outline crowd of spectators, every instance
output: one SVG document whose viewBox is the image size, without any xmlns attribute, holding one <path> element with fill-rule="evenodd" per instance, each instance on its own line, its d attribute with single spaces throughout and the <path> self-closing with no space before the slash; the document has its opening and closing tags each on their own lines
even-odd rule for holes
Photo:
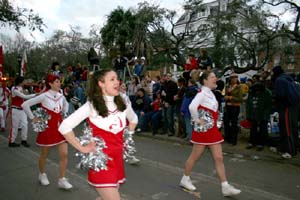
<svg viewBox="0 0 300 200">
<path fill-rule="evenodd" d="M 277 147 L 272 149 L 277 149 L 281 154 L 283 158 L 290 158 L 295 156 L 300 145 L 299 134 L 300 108 L 300 87 L 296 80 L 285 73 L 280 66 L 275 66 L 272 71 L 260 71 L 252 77 L 239 79 L 238 74 L 232 72 L 228 79 L 223 81 L 221 76 L 217 83 L 217 88 L 213 91 L 219 104 L 219 110 L 223 116 L 223 125 L 222 129 L 225 141 L 234 146 L 238 144 L 240 132 L 246 128 L 250 130 L 248 143 L 244 148 L 249 149 L 254 148 L 258 151 L 262 151 L 266 146 Z M 132 103 L 133 107 L 139 118 L 139 124 L 136 132 L 147 132 L 151 131 L 153 135 L 160 134 L 165 134 L 190 140 L 192 130 L 191 119 L 188 107 L 193 98 L 201 89 L 198 79 L 199 75 L 204 71 L 209 70 L 214 70 L 211 65 L 212 61 L 205 50 L 200 50 L 200 55 L 197 59 L 192 53 L 188 57 L 184 72 L 179 77 L 175 77 L 170 73 L 166 73 L 162 77 L 156 76 L 151 78 L 148 76 L 133 76 L 127 87 L 127 93 Z M 299 95 L 293 98 L 288 89 L 286 89 L 292 87 L 297 88 L 293 91 Z M 292 99 L 290 104 L 288 98 Z"/>
<path fill-rule="evenodd" d="M 296 154 L 299 146 L 299 134 L 300 104 L 300 87 L 295 78 L 288 75 L 279 66 L 273 68 L 272 72 L 266 71 L 262 71 L 249 78 L 245 78 L 239 79 L 238 74 L 232 72 L 229 78 L 225 80 L 220 77 L 217 83 L 217 88 L 213 91 L 219 104 L 219 111 L 223 117 L 223 130 L 225 142 L 237 146 L 239 135 L 244 127 L 250 129 L 247 149 L 255 148 L 259 151 L 263 150 L 266 146 L 276 146 L 284 158 L 290 158 Z M 123 93 L 126 93 L 139 120 L 136 132 L 152 132 L 153 135 L 162 134 L 183 138 L 190 141 L 192 129 L 190 112 L 188 108 L 195 95 L 202 89 L 198 79 L 200 74 L 206 71 L 214 70 L 212 64 L 213 63 L 206 50 L 200 49 L 198 58 L 192 54 L 188 55 L 184 71 L 180 77 L 174 77 L 170 72 L 160 76 L 149 77 L 145 70 L 145 57 L 136 58 L 133 53 L 129 54 L 125 57 L 119 54 L 112 62 L 114 68 L 123 81 L 127 76 L 131 79 L 122 82 Z M 70 113 L 86 102 L 85 89 L 87 85 L 88 67 L 82 67 L 79 62 L 75 67 L 67 67 L 67 75 L 60 71 L 59 63 L 54 62 L 49 73 L 53 73 L 61 77 L 63 88 L 63 92 L 69 103 Z M 40 81 L 36 91 L 43 91 L 43 82 Z M 292 90 L 296 95 L 291 94 Z"/>
</svg>

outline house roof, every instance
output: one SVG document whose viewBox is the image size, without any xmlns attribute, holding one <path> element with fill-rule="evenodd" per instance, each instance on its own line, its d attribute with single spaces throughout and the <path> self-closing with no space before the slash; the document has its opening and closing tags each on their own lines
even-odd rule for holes
<svg viewBox="0 0 300 200">
<path fill-rule="evenodd" d="M 184 14 L 180 17 L 179 18 L 175 24 L 178 25 L 179 25 L 183 24 L 187 22 L 186 18 L 189 14 L 191 16 L 190 21 L 193 22 L 198 20 L 198 17 L 197 12 L 192 10 L 190 14 L 190 11 L 186 10 Z M 219 2 L 216 1 L 218 0 L 203 0 L 202 5 L 203 3 L 204 8 L 206 7 L 204 6 L 211 5 Z"/>
</svg>

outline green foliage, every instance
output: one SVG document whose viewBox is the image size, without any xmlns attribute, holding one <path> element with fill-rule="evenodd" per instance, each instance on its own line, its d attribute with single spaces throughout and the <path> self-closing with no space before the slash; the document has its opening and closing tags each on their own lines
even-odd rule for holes
<svg viewBox="0 0 300 200">
<path fill-rule="evenodd" d="M 135 17 L 130 10 L 125 11 L 123 8 L 119 7 L 117 9 L 113 10 L 109 16 L 108 15 L 107 24 L 100 30 L 103 45 L 106 49 L 110 49 L 116 46 L 117 46 L 119 50 L 123 53 L 125 53 L 126 49 L 126 44 L 132 42 L 135 25 Z"/>
<path fill-rule="evenodd" d="M 43 22 L 42 18 L 39 17 L 39 15 L 34 13 L 32 9 L 22 8 L 16 7 L 18 8 L 13 8 L 13 7 L 9 1 L 10 0 L 0 0 L 0 22 L 1 26 L 7 26 L 5 25 L 13 26 L 16 31 L 19 31 L 21 27 L 27 27 L 32 31 L 36 30 L 36 29 L 42 32 L 43 32 L 43 27 L 45 26 Z"/>
<path fill-rule="evenodd" d="M 20 71 L 19 70 L 17 59 L 16 59 L 18 55 L 17 54 L 16 52 L 7 52 L 9 53 L 4 53 L 3 58 L 4 62 L 3 67 L 4 65 L 4 71 L 5 75 L 7 73 L 10 75 L 8 76 L 13 76 Z"/>
</svg>

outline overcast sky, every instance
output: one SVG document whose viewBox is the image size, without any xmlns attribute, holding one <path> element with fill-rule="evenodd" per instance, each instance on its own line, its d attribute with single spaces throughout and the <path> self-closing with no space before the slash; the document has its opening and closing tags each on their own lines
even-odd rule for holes
<svg viewBox="0 0 300 200">
<path fill-rule="evenodd" d="M 70 25 L 75 26 L 81 26 L 81 31 L 86 37 L 90 29 L 90 26 L 94 24 L 102 26 L 105 22 L 107 17 L 110 13 L 113 10 L 120 6 L 126 9 L 132 7 L 136 8 L 138 3 L 145 0 L 13 0 L 14 4 L 24 8 L 30 8 L 34 10 L 34 12 L 39 14 L 39 15 L 47 26 L 45 29 L 45 33 L 41 33 L 38 31 L 33 32 L 34 39 L 30 34 L 25 28 L 22 28 L 21 32 L 25 37 L 31 41 L 35 40 L 41 42 L 39 41 L 43 41 L 51 36 L 54 30 L 59 30 L 70 31 Z M 162 7 L 174 10 L 176 10 L 178 14 L 183 13 L 182 4 L 185 0 L 151 0 L 150 3 L 158 4 Z M 0 32 L 14 32 L 8 28 L 0 28 L 3 30 Z"/>
<path fill-rule="evenodd" d="M 139 2 L 143 2 L 145 0 L 11 0 L 13 4 L 23 8 L 32 8 L 36 14 L 37 12 L 43 20 L 47 27 L 44 28 L 45 32 L 43 33 L 36 31 L 31 33 L 26 28 L 22 28 L 21 32 L 28 40 L 41 42 L 49 38 L 53 33 L 53 31 L 58 30 L 70 31 L 70 25 L 75 26 L 80 26 L 83 34 L 87 36 L 90 29 L 91 25 L 95 24 L 101 27 L 106 22 L 106 18 L 111 12 L 113 10 L 120 6 L 126 9 L 131 7 L 136 8 Z M 148 2 L 161 5 L 161 7 L 176 10 L 177 14 L 182 15 L 183 11 L 182 7 L 184 0 L 148 0 Z M 8 33 L 12 36 L 16 33 L 11 28 L 5 27 L 1 27 L 1 33 Z M 204 0 L 204 2 L 210 2 L 214 0 Z M 299 0 L 292 0 L 297 1 Z"/>
</svg>

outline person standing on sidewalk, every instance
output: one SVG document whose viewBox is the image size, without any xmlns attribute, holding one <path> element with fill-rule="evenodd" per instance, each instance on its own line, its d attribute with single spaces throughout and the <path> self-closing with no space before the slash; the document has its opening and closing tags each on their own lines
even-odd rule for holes
<svg viewBox="0 0 300 200">
<path fill-rule="evenodd" d="M 168 133 L 168 136 L 172 136 L 175 134 L 175 130 L 174 123 L 175 119 L 174 115 L 175 111 L 175 102 L 174 97 L 177 93 L 178 89 L 177 84 L 172 78 L 172 74 L 171 73 L 167 73 L 166 78 L 166 82 L 161 92 L 163 101 L 163 124 L 164 122 L 163 131 L 164 133 Z M 169 134 L 168 132 L 169 130 Z"/>
<path fill-rule="evenodd" d="M 67 166 L 68 146 L 65 139 L 58 130 L 58 126 L 62 121 L 62 116 L 68 112 L 68 103 L 64 96 L 61 92 L 61 84 L 60 79 L 57 75 L 49 74 L 46 80 L 47 91 L 29 100 L 25 101 L 22 105 L 22 107 L 30 119 L 34 122 L 38 122 L 40 119 L 34 116 L 31 110 L 31 106 L 40 104 L 42 108 L 46 110 L 51 117 L 48 122 L 48 127 L 43 132 L 39 132 L 36 140 L 36 144 L 41 148 L 39 160 L 39 182 L 44 186 L 49 185 L 50 183 L 47 176 L 45 172 L 46 162 L 49 151 L 51 147 L 57 146 L 60 158 L 59 163 L 59 174 L 58 187 L 67 190 L 72 188 L 72 186 L 65 177 L 66 170 Z"/>
<path fill-rule="evenodd" d="M 189 109 L 189 106 L 193 99 L 196 95 L 198 91 L 198 88 L 194 80 L 193 79 L 189 79 L 188 82 L 188 86 L 185 92 L 182 104 L 180 110 L 180 111 L 183 116 L 185 121 L 186 133 L 186 140 L 189 141 L 191 140 L 192 131 L 191 116 Z"/>
<path fill-rule="evenodd" d="M 272 109 L 272 94 L 270 90 L 268 90 L 262 82 L 258 82 L 251 86 L 248 98 L 246 102 L 246 118 L 251 122 L 250 135 L 248 144 L 246 148 L 250 149 L 254 146 L 256 146 L 256 150 L 259 151 L 263 150 L 264 146 L 266 143 L 268 136 L 268 122 Z"/>
<path fill-rule="evenodd" d="M 174 96 L 175 104 L 175 112 L 177 120 L 176 123 L 175 127 L 177 127 L 177 135 L 175 136 L 182 138 L 186 138 L 187 134 L 186 133 L 186 129 L 184 116 L 182 115 L 180 111 L 183 100 L 184 95 L 186 90 L 186 82 L 184 78 L 179 78 L 177 81 L 178 87 L 178 91 L 176 95 Z"/>
<path fill-rule="evenodd" d="M 225 98 L 224 96 L 225 102 L 224 123 L 224 129 L 225 141 L 233 145 L 236 145 L 238 140 L 239 127 L 238 126 L 238 118 L 240 111 L 240 106 L 243 100 L 243 92 L 241 88 L 238 80 L 238 76 L 235 72 L 230 75 L 230 81 L 228 86 L 226 87 L 225 92 Z"/>
<path fill-rule="evenodd" d="M 23 86 L 24 78 L 20 76 L 17 76 L 15 80 L 15 86 L 13 86 L 11 92 L 12 92 L 11 113 L 11 127 L 9 137 L 9 142 L 8 146 L 11 147 L 19 147 L 20 145 L 15 142 L 16 138 L 18 134 L 18 129 L 21 128 L 21 140 L 22 138 L 21 145 L 22 145 L 26 147 L 30 147 L 31 146 L 27 143 L 28 129 L 28 124 L 27 117 L 21 106 L 24 101 L 24 100 L 29 99 L 36 96 L 36 94 L 26 95 L 23 92 Z"/>
<path fill-rule="evenodd" d="M 90 169 L 88 173 L 88 181 L 90 185 L 94 186 L 96 190 L 103 200 L 120 200 L 119 185 L 125 182 L 125 177 L 123 155 L 123 134 L 127 119 L 129 123 L 128 125 L 129 131 L 133 134 L 137 124 L 138 119 L 131 106 L 126 100 L 122 98 L 119 91 L 120 83 L 117 73 L 110 69 L 102 69 L 104 70 L 95 71 L 90 78 L 88 93 L 88 101 L 76 111 L 63 121 L 59 128 L 59 130 L 70 144 L 83 153 L 95 152 L 96 148 L 94 141 L 85 146 L 82 146 L 75 136 L 73 129 L 84 120 L 87 119 L 93 135 L 95 137 L 99 137 L 104 140 L 107 147 L 103 149 L 103 152 L 112 159 L 107 161 L 107 170 L 94 171 L 94 169 Z"/>
<path fill-rule="evenodd" d="M 211 113 L 213 120 L 213 127 L 204 132 L 198 132 L 193 130 L 192 134 L 191 143 L 193 143 L 193 149 L 185 165 L 185 171 L 183 176 L 179 185 L 191 191 L 197 190 L 193 184 L 190 178 L 190 173 L 196 162 L 201 156 L 206 148 L 209 147 L 215 163 L 215 167 L 221 184 L 222 194 L 225 196 L 231 196 L 239 194 L 241 191 L 237 189 L 228 183 L 225 173 L 225 169 L 223 160 L 223 156 L 221 143 L 224 141 L 220 132 L 217 126 L 218 112 L 218 103 L 212 91 L 210 91 L 217 87 L 216 83 L 217 79 L 216 75 L 212 72 L 201 72 L 199 80 L 202 86 L 201 91 L 197 93 L 197 94 L 191 103 L 189 107 L 190 112 L 192 118 L 194 122 L 203 126 L 207 122 L 203 119 L 199 118 L 198 113 L 199 108 L 207 112 Z"/>
<path fill-rule="evenodd" d="M 298 130 L 298 126 L 300 106 L 300 86 L 296 84 L 292 77 L 285 73 L 281 66 L 275 66 L 272 70 L 272 78 L 274 85 L 273 94 L 276 108 L 279 114 L 279 121 L 280 143 L 280 150 L 282 158 L 289 159 L 297 155 L 297 144 L 299 143 Z"/>
</svg>

